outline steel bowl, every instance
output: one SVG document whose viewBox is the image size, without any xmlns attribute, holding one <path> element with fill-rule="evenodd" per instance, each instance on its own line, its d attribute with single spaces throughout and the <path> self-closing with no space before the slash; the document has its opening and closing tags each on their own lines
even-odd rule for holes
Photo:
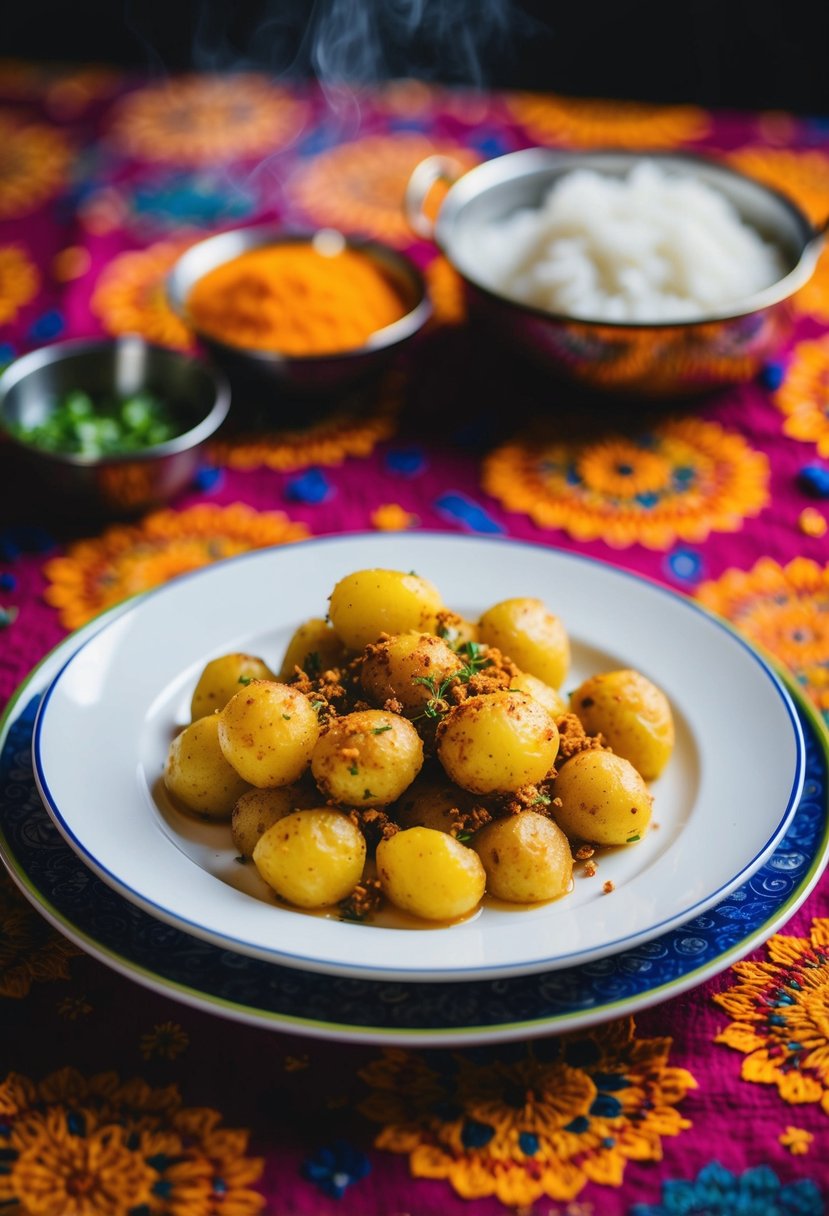
<svg viewBox="0 0 829 1216">
<path fill-rule="evenodd" d="M 345 236 L 330 229 L 317 232 L 290 232 L 269 225 L 226 231 L 197 242 L 181 254 L 168 277 L 166 287 L 171 306 L 230 378 L 239 395 L 262 405 L 285 394 L 303 397 L 318 397 L 339 392 L 379 375 L 397 355 L 400 348 L 420 331 L 431 314 L 431 306 L 421 272 L 409 258 L 381 242 Z M 363 346 L 337 353 L 299 356 L 229 344 L 201 331 L 189 312 L 188 299 L 195 284 L 204 274 L 252 249 L 277 244 L 306 242 L 320 239 L 338 242 L 374 260 L 396 287 L 408 310 L 396 321 L 374 332 Z"/>
<path fill-rule="evenodd" d="M 149 344 L 136 335 L 116 338 L 64 341 L 27 353 L 10 364 L 0 376 L 0 424 L 26 471 L 26 483 L 42 494 L 57 494 L 83 512 L 97 512 L 124 517 L 164 503 L 190 485 L 198 469 L 205 444 L 223 422 L 230 407 L 230 391 L 225 376 L 198 358 Z M 113 394 L 125 398 L 145 389 L 168 404 L 181 422 L 182 432 L 166 442 L 127 454 L 94 457 L 45 450 L 15 436 L 15 427 L 40 425 L 72 390 L 83 390 L 93 398 Z"/>
<path fill-rule="evenodd" d="M 533 148 L 497 157 L 464 173 L 448 158 L 433 155 L 417 165 L 406 188 L 405 209 L 414 233 L 435 243 L 463 280 L 469 315 L 514 350 L 530 358 L 557 377 L 596 393 L 654 398 L 692 395 L 753 378 L 780 349 L 793 328 L 792 296 L 812 277 L 825 236 L 788 197 L 715 160 L 695 154 L 621 151 L 580 152 Z M 609 176 L 623 177 L 642 159 L 656 161 L 667 170 L 693 177 L 728 198 L 743 220 L 782 251 L 786 271 L 777 282 L 728 309 L 697 320 L 644 324 L 569 317 L 517 302 L 487 286 L 476 254 L 482 229 L 520 209 L 539 206 L 558 178 L 577 168 L 588 168 Z M 426 212 L 426 202 L 438 181 L 449 186 L 435 221 Z"/>
</svg>

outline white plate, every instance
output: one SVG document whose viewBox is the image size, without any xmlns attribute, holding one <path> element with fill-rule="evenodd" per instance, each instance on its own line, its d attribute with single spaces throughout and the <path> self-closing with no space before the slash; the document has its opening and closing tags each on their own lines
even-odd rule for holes
<svg viewBox="0 0 829 1216">
<path fill-rule="evenodd" d="M 673 592 L 590 559 L 513 541 L 422 534 L 344 536 L 251 553 L 178 579 L 137 600 L 74 652 L 43 698 L 32 741 L 35 776 L 43 802 L 65 839 L 100 877 L 146 911 L 215 944 L 289 966 L 361 978 L 438 980 L 512 976 L 588 962 L 646 942 L 709 908 L 750 876 L 773 850 L 796 809 L 805 771 L 803 735 L 792 700 L 775 672 L 726 625 Z M 352 924 L 278 908 L 251 867 L 238 865 L 226 825 L 202 823 L 176 812 L 158 790 L 169 739 L 186 721 L 191 691 L 206 660 L 222 653 L 243 649 L 276 664 L 296 624 L 324 613 L 332 585 L 347 572 L 371 566 L 413 569 L 436 582 L 449 606 L 470 617 L 507 595 L 538 595 L 563 618 L 572 639 L 573 664 L 566 688 L 597 670 L 634 666 L 663 686 L 673 705 L 679 735 L 670 766 L 654 785 L 656 825 L 638 845 L 602 857 L 596 878 L 578 877 L 573 894 L 547 907 L 509 910 L 486 907 L 473 919 L 452 928 L 403 930 Z"/>
</svg>

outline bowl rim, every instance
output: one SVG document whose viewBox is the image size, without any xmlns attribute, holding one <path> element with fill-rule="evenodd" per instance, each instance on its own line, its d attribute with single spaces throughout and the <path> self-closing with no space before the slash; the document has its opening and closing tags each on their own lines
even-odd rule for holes
<svg viewBox="0 0 829 1216">
<path fill-rule="evenodd" d="M 640 149 L 601 147 L 586 149 L 547 148 L 539 146 L 521 149 L 482 162 L 461 175 L 450 186 L 435 223 L 434 242 L 464 282 L 498 304 L 537 318 L 565 325 L 612 329 L 625 333 L 690 329 L 725 321 L 737 321 L 785 302 L 812 277 L 821 252 L 823 232 L 813 225 L 801 207 L 790 197 L 774 187 L 711 155 L 692 150 Z M 476 190 L 475 179 L 487 181 L 505 164 L 547 167 L 557 176 L 569 167 L 590 167 L 592 163 L 610 159 L 631 162 L 653 160 L 703 167 L 718 175 L 734 178 L 755 188 L 789 213 L 803 233 L 803 244 L 796 262 L 780 279 L 738 302 L 738 306 L 704 314 L 696 318 L 656 319 L 652 321 L 623 321 L 558 312 L 527 303 L 501 293 L 462 270 L 451 252 L 444 232 L 453 222 L 458 209 L 472 197 L 481 195 L 498 183 L 494 180 Z M 517 171 L 512 177 L 525 176 Z"/>
<path fill-rule="evenodd" d="M 186 326 L 207 346 L 236 357 L 248 358 L 263 365 L 298 369 L 344 361 L 357 361 L 385 350 L 412 337 L 421 330 L 432 314 L 433 309 L 425 278 L 419 266 L 403 252 L 378 239 L 346 233 L 332 226 L 304 229 L 287 228 L 273 223 L 263 223 L 224 230 L 197 240 L 180 254 L 165 278 L 165 291 L 169 304 Z M 187 309 L 187 294 L 204 274 L 252 249 L 268 245 L 309 243 L 321 234 L 331 233 L 342 239 L 345 247 L 390 261 L 413 284 L 417 299 L 415 305 L 395 321 L 374 331 L 363 345 L 325 353 L 294 355 L 230 343 L 208 334 L 193 323 Z M 237 247 L 234 253 L 216 259 L 208 268 L 188 277 L 188 264 L 204 254 L 222 249 L 228 245 Z"/>
<path fill-rule="evenodd" d="M 195 449 L 217 431 L 229 413 L 231 401 L 230 386 L 226 376 L 201 356 L 151 342 L 136 334 L 125 334 L 112 337 L 71 338 L 41 346 L 15 358 L 0 374 L 0 430 L 5 438 L 25 451 L 57 464 L 88 468 L 93 468 L 130 463 L 146 463 Z M 7 424 L 5 406 L 10 391 L 28 376 L 46 366 L 77 356 L 113 351 L 129 344 L 198 367 L 213 385 L 215 396 L 208 412 L 196 425 L 164 442 L 132 452 L 116 452 L 97 457 L 90 457 L 77 453 L 53 451 L 25 441 L 11 431 Z"/>
</svg>

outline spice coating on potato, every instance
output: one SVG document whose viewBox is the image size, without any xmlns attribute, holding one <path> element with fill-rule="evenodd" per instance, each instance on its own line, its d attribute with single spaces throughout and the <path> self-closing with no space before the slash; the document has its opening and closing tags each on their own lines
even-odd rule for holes
<svg viewBox="0 0 829 1216">
<path fill-rule="evenodd" d="M 521 672 L 512 678 L 509 686 L 511 690 L 522 692 L 538 701 L 556 718 L 560 717 L 568 711 L 568 703 L 559 691 L 529 673 Z"/>
<path fill-rule="evenodd" d="M 296 781 L 307 769 L 320 729 L 317 716 L 307 697 L 292 687 L 275 681 L 254 681 L 235 695 L 219 714 L 219 742 L 225 758 L 249 783 L 260 788 L 284 786 Z"/>
<path fill-rule="evenodd" d="M 571 695 L 570 706 L 590 734 L 602 734 L 612 751 L 630 761 L 646 781 L 654 780 L 662 772 L 672 753 L 675 739 L 675 731 L 671 707 L 663 691 L 639 672 L 631 669 L 619 670 L 595 675 L 584 681 Z"/>
<path fill-rule="evenodd" d="M 457 835 L 471 820 L 477 828 L 489 815 L 480 798 L 461 788 L 453 782 L 439 768 L 436 772 L 432 770 L 420 774 L 393 807 L 395 820 L 403 829 L 418 826 L 427 827 Z"/>
<path fill-rule="evenodd" d="M 280 681 L 288 681 L 293 678 L 297 667 L 312 677 L 342 663 L 345 657 L 345 648 L 341 640 L 327 621 L 323 618 L 312 618 L 298 627 L 288 643 L 278 675 Z"/>
<path fill-rule="evenodd" d="M 235 801 L 248 789 L 248 785 L 223 756 L 218 739 L 218 715 L 210 715 L 196 720 L 177 735 L 170 744 L 163 774 L 164 783 L 169 792 L 188 809 L 206 817 L 220 819 L 229 819 Z"/>
<path fill-rule="evenodd" d="M 554 900 L 569 892 L 572 884 L 573 862 L 569 840 L 560 827 L 546 816 L 529 810 L 503 817 L 480 829 L 472 839 L 472 846 L 480 857 L 487 875 L 487 891 L 496 897 L 511 902 L 524 904 Z"/>
<path fill-rule="evenodd" d="M 231 832 L 234 845 L 243 857 L 251 858 L 256 844 L 265 831 L 276 822 L 299 809 L 307 809 L 319 805 L 319 793 L 309 783 L 266 789 L 249 789 L 238 798 L 232 810 L 231 819 Z"/>
<path fill-rule="evenodd" d="M 568 635 L 562 621 L 548 609 L 541 599 L 531 597 L 513 597 L 491 606 L 479 619 L 480 641 L 499 649 L 523 670 L 556 689 L 560 687 L 570 667 L 570 647 Z"/>
<path fill-rule="evenodd" d="M 399 715 L 380 710 L 361 710 L 335 720 L 317 742 L 311 760 L 311 771 L 319 789 L 330 800 L 342 805 L 362 807 L 381 807 L 394 802 L 407 789 L 419 772 L 423 763 L 423 744 L 415 729 L 409 721 Z"/>
<path fill-rule="evenodd" d="M 603 845 L 633 844 L 642 838 L 650 820 L 653 799 L 642 777 L 629 761 L 608 751 L 590 750 L 578 753 L 562 766 L 553 784 L 554 807 L 555 820 L 570 839 Z"/>
<path fill-rule="evenodd" d="M 444 682 L 460 671 L 463 665 L 457 654 L 441 639 L 433 635 L 412 632 L 395 636 L 367 647 L 361 667 L 361 684 L 367 696 L 376 704 L 381 706 L 391 700 L 396 701 L 407 716 L 412 717 L 421 713 L 425 705 L 434 699 Z"/>
<path fill-rule="evenodd" d="M 293 812 L 272 825 L 260 838 L 253 851 L 253 861 L 261 877 L 277 894 L 290 903 L 308 909 L 326 907 L 346 898 L 360 880 L 365 863 L 366 845 L 363 835 L 347 816 L 338 810 L 326 807 L 318 807 Z"/>
<path fill-rule="evenodd" d="M 526 785 L 538 783 L 549 774 L 555 761 L 559 740 L 558 730 L 549 712 L 535 700 L 524 693 L 508 690 L 472 697 L 449 711 L 438 729 L 437 755 L 448 776 L 461 787 L 474 793 L 511 793 Z"/>
<path fill-rule="evenodd" d="M 370 569 L 352 573 L 339 580 L 329 598 L 329 618 L 336 633 L 349 649 L 359 651 L 385 633 L 392 635 L 413 631 L 434 632 L 437 613 L 444 607 L 439 590 L 430 582 L 413 573 L 381 569 Z"/>
<path fill-rule="evenodd" d="M 237 652 L 215 658 L 206 664 L 196 685 L 191 702 L 191 721 L 221 710 L 236 693 L 254 679 L 273 679 L 274 675 L 263 660 L 256 656 Z"/>
<path fill-rule="evenodd" d="M 476 853 L 446 833 L 425 827 L 415 827 L 395 834 L 379 843 L 376 854 L 378 876 L 383 893 L 396 907 L 431 921 L 453 920 L 466 915 L 477 906 L 484 894 L 486 879 L 484 868 Z"/>
</svg>

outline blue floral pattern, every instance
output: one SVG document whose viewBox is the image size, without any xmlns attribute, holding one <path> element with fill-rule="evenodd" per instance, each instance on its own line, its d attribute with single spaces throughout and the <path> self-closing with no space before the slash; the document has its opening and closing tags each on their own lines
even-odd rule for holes
<svg viewBox="0 0 829 1216">
<path fill-rule="evenodd" d="M 811 1180 L 800 1180 L 784 1185 L 769 1166 L 758 1166 L 736 1175 L 714 1160 L 701 1169 L 695 1180 L 668 1180 L 662 1183 L 662 1202 L 657 1204 L 635 1204 L 630 1210 L 630 1216 L 823 1216 L 826 1207 L 816 1186 Z"/>
</svg>

